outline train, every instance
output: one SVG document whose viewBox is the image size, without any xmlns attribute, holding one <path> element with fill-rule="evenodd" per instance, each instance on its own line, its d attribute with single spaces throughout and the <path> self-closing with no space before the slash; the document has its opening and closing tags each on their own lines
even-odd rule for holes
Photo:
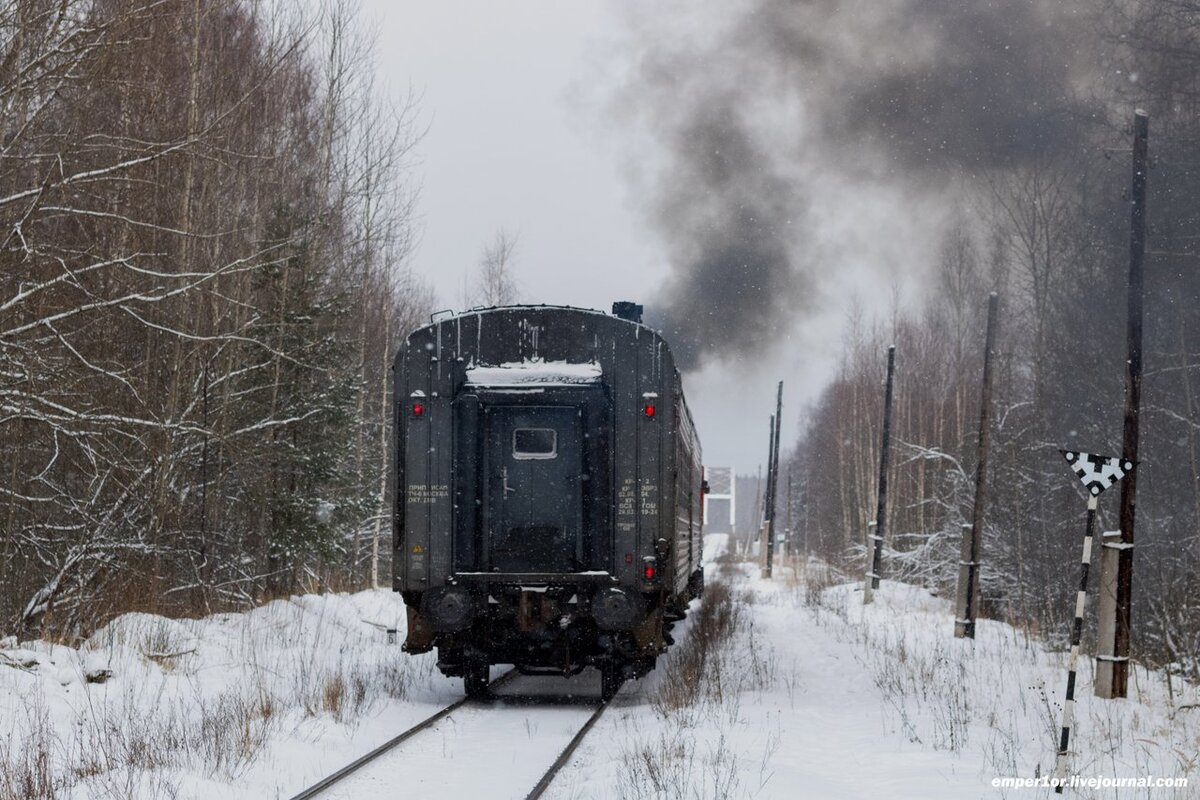
<svg viewBox="0 0 1200 800">
<path fill-rule="evenodd" d="M 609 701 L 626 680 L 647 674 L 672 642 L 671 629 L 703 591 L 702 542 L 704 479 L 701 448 L 673 355 L 662 335 L 643 323 L 641 305 L 619 301 L 611 313 L 563 306 L 501 306 L 439 315 L 409 335 L 394 361 L 395 469 L 393 587 L 404 599 L 408 624 L 403 649 L 413 655 L 437 650 L 437 666 L 444 675 L 462 678 L 467 696 L 487 696 L 491 665 L 510 664 L 521 673 L 572 676 L 591 666 L 600 672 L 601 696 Z"/>
</svg>

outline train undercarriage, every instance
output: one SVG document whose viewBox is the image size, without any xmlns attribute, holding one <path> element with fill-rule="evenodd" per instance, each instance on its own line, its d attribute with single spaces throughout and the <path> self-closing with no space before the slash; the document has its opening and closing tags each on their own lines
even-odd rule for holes
<svg viewBox="0 0 1200 800">
<path fill-rule="evenodd" d="M 512 664 L 520 673 L 572 676 L 591 666 L 600 672 L 602 697 L 609 700 L 626 680 L 642 677 L 653 669 L 657 659 L 673 641 L 670 628 L 684 617 L 685 608 L 657 592 L 631 597 L 620 589 L 571 584 L 509 585 L 486 583 L 462 591 L 409 600 L 409 628 L 404 650 L 417 654 L 437 648 L 439 670 L 449 676 L 463 678 L 467 695 L 485 696 L 491 664 Z"/>
</svg>

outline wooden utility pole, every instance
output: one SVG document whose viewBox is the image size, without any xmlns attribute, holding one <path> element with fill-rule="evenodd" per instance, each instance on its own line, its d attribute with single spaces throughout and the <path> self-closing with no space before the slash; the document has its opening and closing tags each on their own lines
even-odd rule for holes
<svg viewBox="0 0 1200 800">
<path fill-rule="evenodd" d="M 760 565 L 765 576 L 766 552 L 766 542 L 764 538 L 767 534 L 772 500 L 771 496 L 772 484 L 773 459 L 775 428 L 775 418 L 771 416 L 769 422 L 769 438 L 766 482 L 763 488 L 763 499 L 762 514 L 759 524 L 759 538 L 760 548 L 759 559 Z"/>
<path fill-rule="evenodd" d="M 790 466 L 787 481 L 786 510 L 785 551 L 788 560 L 794 564 L 794 538 L 793 515 L 793 478 Z"/>
<path fill-rule="evenodd" d="M 874 547 L 868 579 L 872 589 L 879 588 L 882 562 L 882 548 L 886 527 L 887 470 L 888 472 L 894 376 L 895 344 L 888 347 L 887 367 L 880 460 L 876 522 L 872 537 Z"/>
<path fill-rule="evenodd" d="M 807 474 L 802 473 L 803 483 L 801 489 L 801 501 L 804 506 L 802 523 L 804 531 L 803 536 L 802 554 L 805 573 L 807 575 L 810 551 L 810 519 L 809 510 L 810 506 L 808 488 L 808 478 Z"/>
<path fill-rule="evenodd" d="M 779 465 L 779 456 L 781 433 L 782 396 L 783 382 L 779 381 L 777 392 L 777 403 L 776 412 L 773 418 L 771 468 L 769 475 L 769 494 L 770 500 L 767 511 L 768 537 L 764 577 L 772 578 L 773 559 L 775 544 L 775 523 Z"/>
<path fill-rule="evenodd" d="M 1132 173 L 1130 257 L 1127 302 L 1127 350 L 1122 458 L 1127 462 L 1138 463 L 1140 401 L 1142 380 L 1143 273 L 1145 251 L 1147 175 L 1149 120 L 1145 111 L 1137 110 L 1134 115 L 1134 131 Z M 1137 474 L 1131 474 L 1122 483 L 1120 499 L 1119 525 L 1121 536 L 1121 546 L 1118 558 L 1114 636 L 1111 661 L 1111 697 L 1127 697 L 1127 691 L 1131 620 L 1132 578 Z"/>
<path fill-rule="evenodd" d="M 755 489 L 755 498 L 753 503 L 750 526 L 746 532 L 745 551 L 747 555 L 751 554 L 755 533 L 761 526 L 761 505 L 763 497 L 762 485 L 762 465 L 758 464 L 756 472 Z"/>
<path fill-rule="evenodd" d="M 982 535 L 986 497 L 986 472 L 990 438 L 990 415 L 992 376 L 992 352 L 994 348 L 998 308 L 998 296 L 994 292 L 989 295 L 981 394 L 974 504 L 971 527 L 964 526 L 961 548 L 955 626 L 955 637 L 960 638 L 974 638 L 979 598 L 979 579 L 982 550 Z"/>
</svg>

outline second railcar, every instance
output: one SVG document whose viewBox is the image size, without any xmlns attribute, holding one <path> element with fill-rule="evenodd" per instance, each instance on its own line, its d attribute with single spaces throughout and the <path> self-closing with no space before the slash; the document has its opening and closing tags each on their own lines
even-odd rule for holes
<svg viewBox="0 0 1200 800">
<path fill-rule="evenodd" d="M 661 335 L 640 323 L 640 306 L 622 302 L 611 314 L 565 307 L 523 306 L 476 310 L 436 321 L 410 334 L 395 363 L 397 489 L 395 515 L 394 588 L 402 594 L 408 610 L 407 652 L 438 650 L 438 666 L 446 675 L 463 676 L 469 695 L 485 691 L 489 664 L 510 663 L 523 672 L 573 675 L 589 665 L 600 669 L 604 697 L 612 697 L 623 680 L 647 673 L 670 643 L 670 627 L 703 588 L 701 518 L 703 484 L 700 446 L 671 353 Z"/>
</svg>

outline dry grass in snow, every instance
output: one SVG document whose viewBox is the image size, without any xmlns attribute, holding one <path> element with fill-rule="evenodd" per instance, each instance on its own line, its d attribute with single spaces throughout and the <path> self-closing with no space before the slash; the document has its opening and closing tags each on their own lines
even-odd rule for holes
<svg viewBox="0 0 1200 800">
<path fill-rule="evenodd" d="M 586 800 L 606 798 L 858 798 L 876 796 L 930 800 L 1057 797 L 1050 788 L 994 789 L 993 778 L 1046 776 L 1053 768 L 1065 679 L 1065 653 L 1048 651 L 1044 643 L 1004 624 L 981 619 L 975 641 L 954 639 L 950 602 L 917 587 L 885 581 L 871 606 L 862 606 L 861 585 L 819 562 L 804 567 L 781 563 L 772 582 L 759 579 L 757 565 L 735 563 L 709 564 L 710 587 L 675 636 L 680 643 L 641 685 L 623 693 L 551 793 L 553 797 Z M 1067 795 L 1082 800 L 1184 800 L 1200 796 L 1200 694 L 1195 686 L 1168 685 L 1165 675 L 1138 668 L 1129 700 L 1105 702 L 1091 697 L 1091 664 L 1080 670 L 1073 772 L 1083 777 L 1189 777 L 1192 786 L 1167 788 L 1082 788 Z"/>
<path fill-rule="evenodd" d="M 694 800 L 752 798 L 1052 798 L 1050 789 L 994 789 L 992 778 L 1044 776 L 1052 769 L 1065 676 L 1065 655 L 1006 625 L 981 619 L 975 641 L 954 639 L 950 603 L 919 588 L 885 581 L 871 606 L 863 606 L 859 584 L 816 562 L 798 570 L 784 560 L 772 582 L 759 579 L 757 567 L 724 559 L 708 565 L 709 586 L 674 633 L 678 642 L 648 677 L 625 687 L 552 787 L 550 796 L 575 800 Z M 179 621 L 141 614 L 119 617 L 76 650 L 44 642 L 0 644 L 0 800 L 111 798 L 284 798 L 461 696 L 461 684 L 436 674 L 431 656 L 405 656 L 378 626 L 403 627 L 400 597 L 381 591 L 284 599 L 250 612 Z M 1082 660 L 1073 770 L 1084 777 L 1189 777 L 1192 787 L 1165 789 L 1082 789 L 1069 795 L 1080 800 L 1186 800 L 1200 788 L 1200 695 L 1195 687 L 1137 667 L 1128 700 L 1106 702 L 1091 697 L 1091 659 Z M 531 742 L 555 710 L 528 706 L 525 724 Z"/>
<path fill-rule="evenodd" d="M 352 744 L 359 726 L 384 710 L 430 694 L 437 683 L 431 659 L 407 657 L 396 644 L 388 644 L 382 626 L 397 626 L 403 612 L 400 598 L 388 592 L 365 592 L 355 595 L 312 595 L 276 601 L 244 614 L 222 614 L 199 620 L 173 620 L 146 614 L 128 614 L 114 620 L 76 649 L 38 641 L 0 651 L 0 800 L 47 800 L 70 797 L 163 798 L 210 796 L 218 790 L 224 796 L 272 797 L 285 788 L 298 789 L 327 766 L 331 767 L 366 747 Z"/>
</svg>

